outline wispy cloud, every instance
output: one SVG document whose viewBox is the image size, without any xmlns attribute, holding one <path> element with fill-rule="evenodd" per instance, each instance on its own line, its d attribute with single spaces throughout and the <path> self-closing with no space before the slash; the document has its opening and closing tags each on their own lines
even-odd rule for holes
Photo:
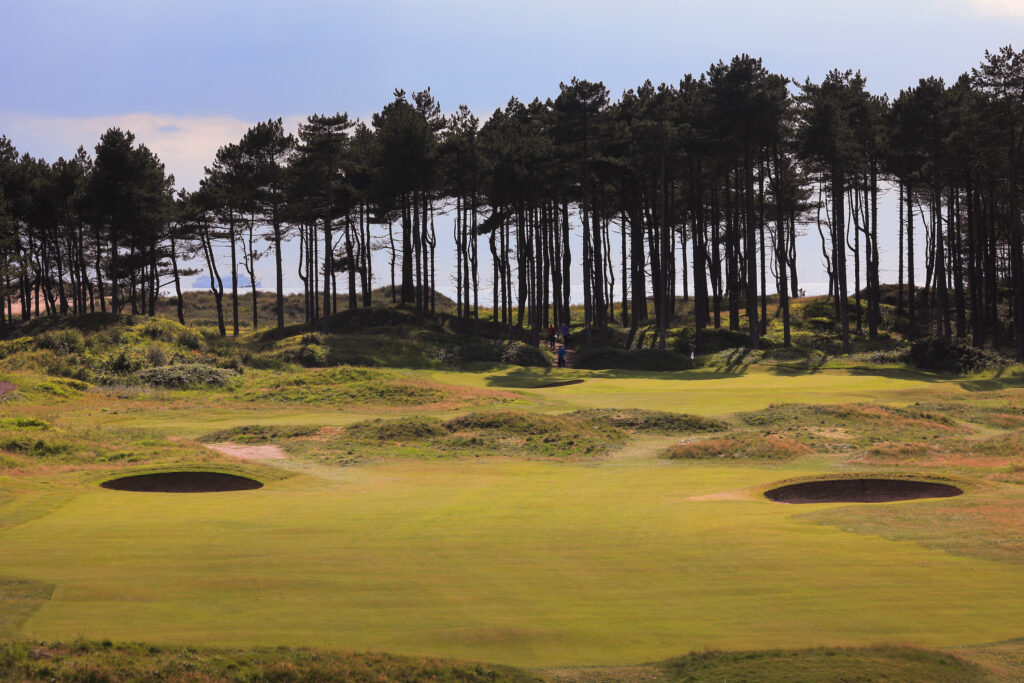
<svg viewBox="0 0 1024 683">
<path fill-rule="evenodd" d="M 970 4 L 973 8 L 986 15 L 1003 16 L 1024 17 L 1024 0 L 970 0 Z"/>
<path fill-rule="evenodd" d="M 209 165 L 220 146 L 238 140 L 250 126 L 251 122 L 231 117 L 186 116 L 146 113 L 136 113 L 85 118 L 59 117 L 40 117 L 18 114 L 0 114 L 0 133 L 8 136 L 20 151 L 54 160 L 60 156 L 68 157 L 74 154 L 78 146 L 83 146 L 91 153 L 103 132 L 112 126 L 130 130 L 138 141 L 145 144 L 161 158 L 168 172 L 175 175 L 177 186 L 192 189 L 197 187 L 205 166 Z"/>
</svg>

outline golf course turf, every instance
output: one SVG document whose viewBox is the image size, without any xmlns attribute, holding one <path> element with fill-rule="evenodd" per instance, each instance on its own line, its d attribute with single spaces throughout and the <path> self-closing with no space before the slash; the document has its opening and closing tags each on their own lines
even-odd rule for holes
<svg viewBox="0 0 1024 683">
<path fill-rule="evenodd" d="M 0 489 L 0 602 L 25 606 L 4 629 L 7 639 L 73 642 L 76 638 L 218 648 L 322 648 L 444 658 L 560 672 L 582 666 L 632 667 L 705 650 L 779 652 L 838 647 L 851 662 L 876 656 L 861 648 L 890 643 L 940 649 L 971 660 L 977 648 L 1024 635 L 1024 563 L 990 552 L 993 537 L 1002 548 L 1024 546 L 1023 515 L 1024 493 L 1016 473 L 1015 429 L 990 426 L 1024 405 L 1016 376 L 959 379 L 864 368 L 787 372 L 752 367 L 738 373 L 698 370 L 668 373 L 500 368 L 471 371 L 395 371 L 399 386 L 455 387 L 452 395 L 495 388 L 513 397 L 490 409 L 430 397 L 432 407 L 270 403 L 254 411 L 245 388 L 267 383 L 260 371 L 249 371 L 235 390 L 124 393 L 96 389 L 61 398 L 33 389 L 41 380 L 29 373 L 7 373 L 25 396 L 0 407 L 8 431 Z M 812 480 L 924 482 L 933 495 L 955 488 L 964 495 L 857 506 L 836 495 L 815 507 L 778 505 L 763 494 L 781 483 L 800 486 Z M 262 488 L 253 492 L 222 491 L 199 496 L 117 494 L 110 482 L 159 482 L 148 490 L 175 490 L 162 479 L 196 482 L 197 472 L 214 479 L 243 478 Z M 721 444 L 775 440 L 778 429 L 799 445 L 777 457 L 720 457 Z M 217 441 L 275 445 L 286 457 L 256 462 L 222 455 L 200 445 L 212 433 Z M 703 457 L 666 458 L 663 450 L 682 444 L 699 453 L 703 442 L 718 444 Z M 914 407 L 920 401 L 945 402 L 958 420 Z M 534 391 L 539 383 L 585 380 L 554 393 Z M 296 371 L 289 382 L 310 386 L 319 370 Z M 697 671 L 725 660 L 700 658 L 685 663 Z M 960 525 L 946 533 L 932 521 L 949 517 Z M 943 668 L 945 653 L 926 666 Z"/>
</svg>

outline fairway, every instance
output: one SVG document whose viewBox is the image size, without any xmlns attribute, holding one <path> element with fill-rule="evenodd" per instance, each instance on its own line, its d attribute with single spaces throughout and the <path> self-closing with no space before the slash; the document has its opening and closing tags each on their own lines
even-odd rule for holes
<svg viewBox="0 0 1024 683">
<path fill-rule="evenodd" d="M 55 594 L 21 629 L 29 638 L 97 638 L 233 645 L 314 645 L 448 656 L 530 666 L 637 663 L 705 647 L 732 649 L 902 642 L 936 646 L 996 641 L 1024 632 L 1024 597 L 1010 588 L 1024 580 L 1024 568 L 962 558 L 914 545 L 847 533 L 799 520 L 797 508 L 771 503 L 750 491 L 738 500 L 693 500 L 699 496 L 760 486 L 805 472 L 789 469 L 612 461 L 598 466 L 506 462 L 406 464 L 349 469 L 329 480 L 303 475 L 255 491 L 194 495 L 158 494 L 89 490 L 49 515 L 0 535 L 0 574 L 55 584 Z"/>
<path fill-rule="evenodd" d="M 516 369 L 409 373 L 443 385 L 512 392 L 511 414 L 586 427 L 568 411 L 601 408 L 662 410 L 717 416 L 705 424 L 772 444 L 772 430 L 750 432 L 746 424 L 769 424 L 789 414 L 769 405 L 808 403 L 805 421 L 829 409 L 854 431 L 792 450 L 797 455 L 693 460 L 658 457 L 670 445 L 711 443 L 718 437 L 636 433 L 621 441 L 598 430 L 587 439 L 613 438 L 606 455 L 560 459 L 520 436 L 460 458 L 449 441 L 418 441 L 414 431 L 370 442 L 332 441 L 367 424 L 419 425 L 418 420 L 472 415 L 470 408 L 329 410 L 288 404 L 253 407 L 226 396 L 215 409 L 191 408 L 172 393 L 125 411 L 117 398 L 105 398 L 103 423 L 90 438 L 126 428 L 132 442 L 194 448 L 216 468 L 263 482 L 262 488 L 214 493 L 162 493 L 109 490 L 98 486 L 133 467 L 63 474 L 57 469 L 0 483 L 0 508 L 11 517 L 0 535 L 0 578 L 17 581 L 5 590 L 43 595 L 8 627 L 9 635 L 37 640 L 102 640 L 236 647 L 308 646 L 491 662 L 526 667 L 629 666 L 707 649 L 754 650 L 896 643 L 938 648 L 964 647 L 1012 639 L 1024 633 L 1024 598 L 1013 587 L 1024 581 L 1024 563 L 994 560 L 980 544 L 1001 528 L 989 521 L 945 531 L 928 520 L 998 505 L 1024 505 L 1019 487 L 992 477 L 992 465 L 872 464 L 862 450 L 881 438 L 1002 439 L 1000 430 L 899 409 L 868 425 L 856 405 L 901 405 L 941 400 L 958 409 L 1017 401 L 1016 377 L 957 380 L 910 372 L 852 368 L 802 372 L 754 367 L 742 372 L 645 373 Z M 769 501 L 762 493 L 785 481 L 869 473 L 943 480 L 963 489 L 962 497 L 853 506 L 846 504 L 787 505 Z M 187 440 L 232 425 L 260 425 L 287 457 L 258 463 L 222 457 Z M 33 410 L 58 425 L 81 425 L 95 419 L 96 404 L 87 397 Z M 357 464 L 336 465 L 331 449 L 352 451 L 370 443 L 378 456 Z M 778 423 L 787 438 L 820 438 L 813 425 L 804 431 Z M 890 534 L 879 526 L 892 517 L 904 525 Z M 569 378 L 584 382 L 548 388 L 530 388 Z M 396 439 L 401 456 L 387 458 L 388 438 Z M 977 534 L 978 542 L 960 549 L 949 544 Z"/>
<path fill-rule="evenodd" d="M 434 372 L 431 376 L 438 381 L 471 386 L 530 391 L 531 398 L 556 404 L 563 402 L 574 407 L 616 408 L 629 407 L 675 411 L 705 415 L 712 415 L 764 408 L 774 403 L 840 403 L 864 401 L 882 401 L 896 405 L 973 390 L 976 386 L 969 380 L 945 379 L 922 373 L 874 368 L 826 369 L 809 372 L 783 367 L 743 366 L 736 370 L 703 369 L 673 372 L 646 372 L 623 370 L 582 370 L 519 368 L 495 372 Z M 547 389 L 531 389 L 537 386 L 571 379 L 584 379 L 581 384 Z M 1008 387 L 1015 384 L 1012 377 L 1006 380 Z M 1000 380 L 991 380 L 995 386 L 1001 386 Z"/>
</svg>

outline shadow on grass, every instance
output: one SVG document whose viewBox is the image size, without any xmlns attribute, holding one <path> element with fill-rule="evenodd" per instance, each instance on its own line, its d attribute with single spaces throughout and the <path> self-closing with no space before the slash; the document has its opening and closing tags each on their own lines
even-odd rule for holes
<svg viewBox="0 0 1024 683">
<path fill-rule="evenodd" d="M 547 385 L 578 379 L 622 379 L 687 381 L 718 380 L 743 376 L 753 368 L 769 374 L 785 377 L 821 375 L 830 372 L 838 374 L 862 377 L 867 376 L 898 380 L 934 383 L 955 383 L 970 391 L 991 391 L 1024 386 L 1024 376 L 992 377 L 965 379 L 903 368 L 860 366 L 834 368 L 818 366 L 810 367 L 780 364 L 776 365 L 756 365 L 738 363 L 719 366 L 677 371 L 644 371 L 623 369 L 579 370 L 552 368 L 520 368 L 501 375 L 490 376 L 486 380 L 487 386 L 498 388 L 541 388 Z"/>
</svg>

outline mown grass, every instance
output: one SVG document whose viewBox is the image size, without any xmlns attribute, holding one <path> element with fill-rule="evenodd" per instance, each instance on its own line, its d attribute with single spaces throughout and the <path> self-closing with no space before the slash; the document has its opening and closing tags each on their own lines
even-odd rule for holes
<svg viewBox="0 0 1024 683">
<path fill-rule="evenodd" d="M 633 663 L 658 660 L 705 647 L 748 650 L 893 641 L 934 647 L 1009 638 L 1024 630 L 1024 599 L 1010 588 L 1024 579 L 1021 565 L 977 560 L 795 519 L 791 507 L 754 499 L 698 500 L 703 496 L 816 473 L 814 468 L 787 467 L 784 473 L 742 461 L 725 466 L 683 462 L 659 467 L 643 461 L 563 463 L 503 459 L 486 463 L 403 461 L 345 469 L 336 477 L 298 476 L 271 482 L 258 491 L 200 495 L 138 494 L 84 487 L 74 498 L 0 534 L 0 575 L 23 577 L 58 586 L 52 598 L 18 629 L 24 638 L 46 640 L 85 637 L 188 645 L 341 647 L 535 666 Z M 928 506 L 919 501 L 894 507 Z"/>
<path fill-rule="evenodd" d="M 23 389 L 0 406 L 0 439 L 15 444 L 1 455 L 0 500 L 0 574 L 57 588 L 42 610 L 30 607 L 15 631 L 19 638 L 105 638 L 188 645 L 344 647 L 538 666 L 650 662 L 704 647 L 743 650 L 904 641 L 937 648 L 1024 634 L 1024 602 L 1010 588 L 1024 579 L 1024 488 L 985 479 L 1022 482 L 1019 377 L 950 378 L 869 366 L 812 370 L 746 364 L 673 373 L 502 368 L 463 372 L 356 367 L 258 369 L 244 364 L 244 353 L 268 357 L 282 350 L 274 338 L 233 340 L 208 340 L 204 352 L 224 365 L 238 358 L 244 367 L 233 386 L 216 389 L 156 389 L 135 384 L 78 385 L 15 362 L 2 374 Z M 717 495 L 757 490 L 781 479 L 879 471 L 967 475 L 966 495 L 955 500 L 794 510 L 753 496 Z M 837 650 L 716 656 L 722 670 L 695 654 L 687 666 L 643 668 L 664 677 L 744 678 L 754 666 L 773 671 L 831 675 L 823 661 L 856 680 L 857 670 L 941 679 L 943 662 L 923 656 Z M 236 470 L 268 482 L 260 491 L 186 497 L 97 491 L 96 483 L 111 473 L 197 465 Z M 225 460 L 189 438 L 281 444 L 295 460 L 283 464 L 305 475 Z M 654 458 L 677 435 L 693 457 Z M 586 382 L 550 390 L 529 387 L 568 377 Z M 11 584 L 0 591 L 14 605 L 26 586 Z M 13 352 L 41 360 L 53 348 Z M 38 387 L 55 380 L 65 395 Z M 281 346 L 303 343 L 298 331 Z M 616 456 L 625 445 L 638 457 Z"/>
</svg>

